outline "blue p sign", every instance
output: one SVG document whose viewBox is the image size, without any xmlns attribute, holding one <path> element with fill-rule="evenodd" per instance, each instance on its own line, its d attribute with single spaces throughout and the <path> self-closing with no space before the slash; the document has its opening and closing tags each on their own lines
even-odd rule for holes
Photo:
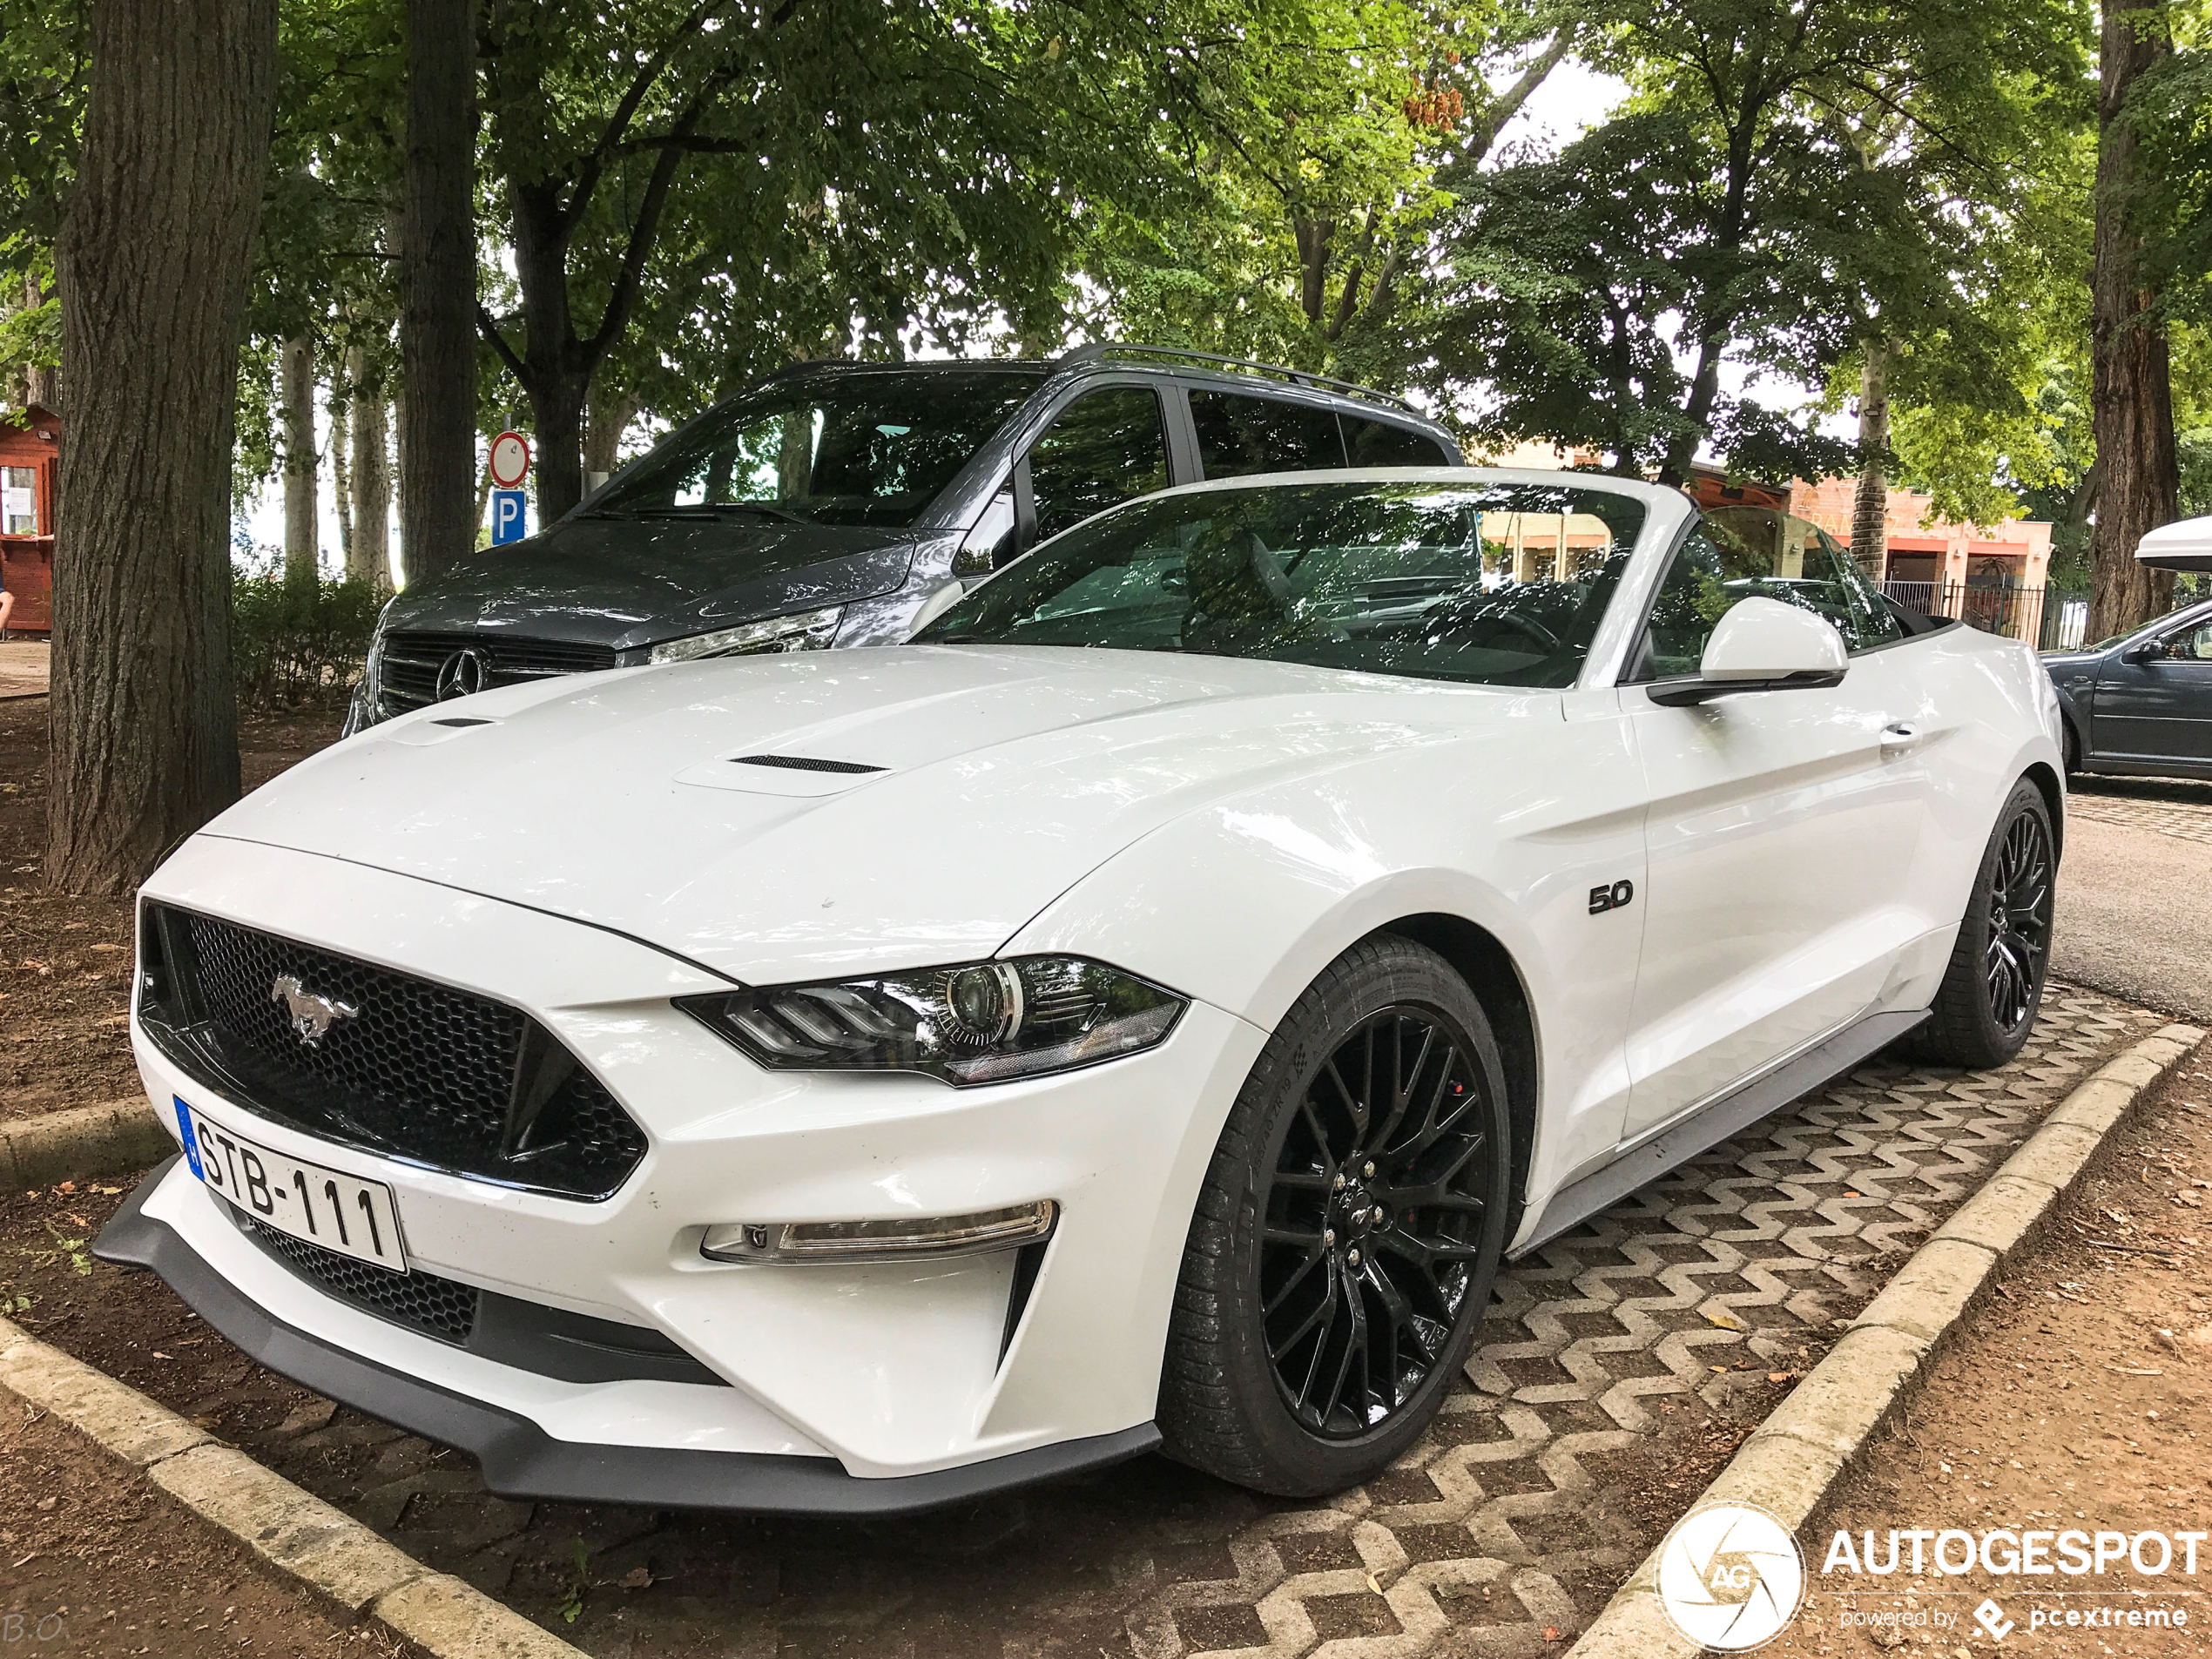
<svg viewBox="0 0 2212 1659">
<path fill-rule="evenodd" d="M 494 545 L 502 545 L 523 539 L 526 533 L 526 493 L 521 489 L 497 489 L 492 493 L 492 542 Z"/>
</svg>

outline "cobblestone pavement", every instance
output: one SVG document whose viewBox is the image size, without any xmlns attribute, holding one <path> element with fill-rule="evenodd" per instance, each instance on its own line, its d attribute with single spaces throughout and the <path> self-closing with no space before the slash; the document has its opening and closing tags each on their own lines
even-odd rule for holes
<svg viewBox="0 0 2212 1659">
<path fill-rule="evenodd" d="M 2067 808 L 2068 816 L 2154 830 L 2212 846 L 2212 783 L 2195 780 L 2109 778 L 2080 776 L 2072 780 Z"/>
<path fill-rule="evenodd" d="M 247 1395 L 273 1378 L 203 1401 L 251 1453 L 352 1511 L 420 1559 L 466 1577 L 604 1659 L 695 1655 L 744 1659 L 1166 1659 L 1229 1650 L 1256 1656 L 1527 1656 L 1558 1653 L 1701 1487 L 1706 1469 L 1783 1394 L 1773 1376 L 1800 1374 L 1908 1253 L 2103 1055 L 2161 1022 L 2096 995 L 2054 985 L 2035 1037 L 2014 1063 L 1991 1075 L 1916 1069 L 1878 1059 L 1653 1185 L 1505 1272 L 1466 1379 L 1432 1431 L 1386 1478 L 1323 1506 L 1260 1500 L 1155 1458 L 944 1514 L 898 1522 L 806 1523 L 502 1501 L 485 1494 L 469 1460 L 322 1403 L 253 1431 Z M 1724 1431 L 1722 1452 L 1683 1468 L 1693 1421 Z"/>
</svg>

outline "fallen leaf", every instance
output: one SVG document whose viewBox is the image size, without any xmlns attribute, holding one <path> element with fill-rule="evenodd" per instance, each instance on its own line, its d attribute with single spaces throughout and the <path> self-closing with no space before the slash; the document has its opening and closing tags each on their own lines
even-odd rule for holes
<svg viewBox="0 0 2212 1659">
<path fill-rule="evenodd" d="M 642 1589 L 649 1587 L 654 1581 L 649 1567 L 641 1565 L 634 1568 L 624 1573 L 619 1581 L 621 1587 L 629 1589 Z"/>
<path fill-rule="evenodd" d="M 1769 1372 L 1768 1380 L 1772 1383 L 1782 1383 L 1789 1380 L 1789 1373 L 1784 1372 Z"/>
<path fill-rule="evenodd" d="M 1742 1321 L 1729 1314 L 1708 1312 L 1703 1315 L 1710 1324 L 1722 1328 L 1735 1331 L 1746 1329 Z"/>
<path fill-rule="evenodd" d="M 1542 1631 L 1542 1639 L 1549 1642 L 1557 1642 L 1562 1639 L 1561 1632 L 1557 1626 L 1545 1626 Z"/>
<path fill-rule="evenodd" d="M 1369 1573 L 1366 1576 L 1366 1582 L 1371 1591 L 1377 1595 L 1382 1595 L 1383 1588 L 1375 1575 Z"/>
</svg>

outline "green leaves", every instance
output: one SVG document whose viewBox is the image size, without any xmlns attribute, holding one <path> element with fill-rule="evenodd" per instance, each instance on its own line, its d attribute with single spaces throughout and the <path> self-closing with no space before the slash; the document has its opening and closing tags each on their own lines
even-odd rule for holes
<svg viewBox="0 0 2212 1659">
<path fill-rule="evenodd" d="M 2077 119 L 2086 18 L 2063 1 L 1999 11 L 1955 0 L 1910 5 L 1879 0 L 1606 0 L 1591 17 L 1591 58 L 1632 88 L 1623 108 L 1560 152 L 1453 180 L 1464 198 L 1445 221 L 1446 264 L 1431 294 L 1425 336 L 1440 391 L 1490 382 L 1477 428 L 1494 440 L 1537 436 L 1608 451 L 1617 469 L 1682 478 L 1700 448 L 1724 454 L 1732 469 L 1775 477 L 1850 469 L 1852 448 L 1813 429 L 1814 409 L 1791 410 L 1761 401 L 1762 380 L 1818 385 L 1866 339 L 1897 340 L 1985 382 L 2001 352 L 2003 272 L 1988 257 L 2001 233 L 2025 213 L 2023 192 L 2054 119 Z"/>
</svg>

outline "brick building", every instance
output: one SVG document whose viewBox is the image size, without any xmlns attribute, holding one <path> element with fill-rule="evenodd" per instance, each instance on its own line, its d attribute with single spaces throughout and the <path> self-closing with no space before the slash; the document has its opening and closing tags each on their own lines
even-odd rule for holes
<svg viewBox="0 0 2212 1659">
<path fill-rule="evenodd" d="M 2054 526 L 2040 521 L 2007 520 L 1993 526 L 1973 526 L 1940 519 L 1924 524 L 1932 508 L 1929 495 L 1894 488 L 1888 492 L 1884 569 L 1871 573 L 1887 583 L 1967 587 L 2041 588 L 2047 578 Z M 1846 544 L 1850 543 L 1856 479 L 1833 478 L 1813 483 L 1794 481 L 1789 490 L 1789 511 L 1816 524 Z"/>
</svg>

